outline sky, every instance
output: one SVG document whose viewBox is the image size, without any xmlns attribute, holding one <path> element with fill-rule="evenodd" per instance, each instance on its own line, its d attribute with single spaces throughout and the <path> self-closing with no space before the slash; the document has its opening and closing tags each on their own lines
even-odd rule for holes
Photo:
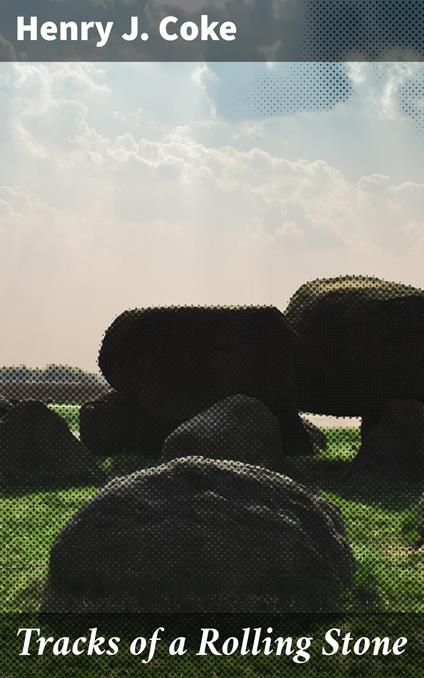
<svg viewBox="0 0 424 678">
<path fill-rule="evenodd" d="M 117 314 L 128 308 L 174 304 L 274 304 L 283 310 L 292 293 L 306 280 L 343 274 L 369 274 L 424 287 L 424 68 L 418 64 L 255 64 L 155 63 L 80 64 L 0 63 L 0 251 L 1 365 L 66 363 L 94 370 L 102 334 Z"/>
</svg>

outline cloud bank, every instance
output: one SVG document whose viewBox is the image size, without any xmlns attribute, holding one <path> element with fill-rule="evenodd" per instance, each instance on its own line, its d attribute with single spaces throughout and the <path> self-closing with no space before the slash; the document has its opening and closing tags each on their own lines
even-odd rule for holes
<svg viewBox="0 0 424 678">
<path fill-rule="evenodd" d="M 424 286 L 422 269 L 424 185 L 414 168 L 416 148 L 411 150 L 411 171 L 382 172 L 371 147 L 363 147 L 353 163 L 348 154 L 350 137 L 360 125 L 378 130 L 398 167 L 397 143 L 413 133 L 418 147 L 422 139 L 402 106 L 402 82 L 416 75 L 393 69 L 384 74 L 348 67 L 342 79 L 348 78 L 357 94 L 345 101 L 334 101 L 330 111 L 299 110 L 279 117 L 259 116 L 242 96 L 267 67 L 240 67 L 241 90 L 234 92 L 234 63 L 227 70 L 199 64 L 171 65 L 16 64 L 0 69 L 0 151 L 7 160 L 0 168 L 0 244 L 2 277 L 0 300 L 4 318 L 2 363 L 70 362 L 92 369 L 103 330 L 123 308 L 146 305 L 190 303 L 272 303 L 283 308 L 290 294 L 307 278 L 344 273 L 369 273 Z M 316 145 L 308 143 L 309 153 L 295 151 L 316 136 Z M 234 99 L 243 104 L 226 111 Z M 332 129 L 324 145 L 326 125 Z"/>
</svg>

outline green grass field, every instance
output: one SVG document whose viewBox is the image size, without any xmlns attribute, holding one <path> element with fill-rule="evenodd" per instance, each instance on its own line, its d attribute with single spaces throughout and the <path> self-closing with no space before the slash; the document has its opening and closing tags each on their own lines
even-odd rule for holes
<svg viewBox="0 0 424 678">
<path fill-rule="evenodd" d="M 344 607 L 348 613 L 419 613 L 424 611 L 424 552 L 413 547 L 417 537 L 417 504 L 422 489 L 419 484 L 405 482 L 398 478 L 381 477 L 363 472 L 352 478 L 346 477 L 346 471 L 359 443 L 359 431 L 355 429 L 330 429 L 326 432 L 328 443 L 327 452 L 308 458 L 286 458 L 284 472 L 314 489 L 337 504 L 341 509 L 357 563 L 357 568 L 353 588 L 345 594 Z M 97 490 L 93 487 L 77 487 L 69 489 L 23 492 L 17 491 L 4 495 L 0 503 L 1 519 L 0 523 L 1 555 L 0 599 L 2 613 L 38 612 L 48 571 L 49 550 L 57 535 L 71 517 Z M 170 660 L 164 657 L 162 670 L 143 667 L 143 672 L 156 676 L 239 676 L 284 675 L 275 670 L 277 659 L 258 658 L 254 660 L 218 659 L 213 663 L 198 658 Z M 117 462 L 105 461 L 104 466 L 113 474 L 124 473 L 142 465 L 139 460 L 121 458 Z M 74 406 L 53 406 L 68 422 L 72 429 L 77 429 L 78 408 Z M 322 664 L 316 663 L 302 666 L 302 675 L 316 675 Z M 415 672 L 415 660 L 411 660 L 407 673 L 404 664 L 400 675 L 423 676 L 423 672 Z M 373 675 L 396 676 L 384 669 L 385 659 L 372 670 Z M 336 660 L 330 667 L 327 660 L 325 675 L 342 675 Z M 184 672 L 168 672 L 171 660 L 181 667 L 184 662 Z M 103 674 L 110 676 L 129 676 L 123 663 L 120 672 Z M 1 678 L 18 678 L 18 674 L 0 672 Z M 55 667 L 50 666 L 49 675 L 67 676 L 66 672 L 55 674 Z M 369 675 L 352 669 L 352 676 Z M 31 672 L 29 663 L 27 676 L 40 675 Z M 72 675 L 92 675 L 88 672 L 75 674 L 75 669 Z M 127 661 L 122 656 L 115 665 Z M 284 663 L 286 670 L 294 668 Z"/>
</svg>

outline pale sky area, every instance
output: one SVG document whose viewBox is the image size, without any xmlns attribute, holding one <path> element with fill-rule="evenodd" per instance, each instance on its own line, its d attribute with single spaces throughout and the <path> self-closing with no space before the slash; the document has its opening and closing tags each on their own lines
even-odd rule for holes
<svg viewBox="0 0 424 678">
<path fill-rule="evenodd" d="M 114 317 L 126 308 L 174 304 L 275 304 L 283 310 L 290 296 L 302 282 L 317 277 L 351 273 L 375 275 L 424 287 L 424 79 L 422 66 L 411 64 L 361 64 L 340 66 L 342 77 L 352 90 L 349 97 L 334 96 L 331 106 L 325 107 L 316 94 L 318 68 L 286 64 L 27 64 L 0 64 L 0 246 L 1 364 L 43 365 L 54 362 L 95 369 L 98 347 L 103 333 Z M 285 96 L 261 104 L 258 84 L 274 80 Z"/>
</svg>

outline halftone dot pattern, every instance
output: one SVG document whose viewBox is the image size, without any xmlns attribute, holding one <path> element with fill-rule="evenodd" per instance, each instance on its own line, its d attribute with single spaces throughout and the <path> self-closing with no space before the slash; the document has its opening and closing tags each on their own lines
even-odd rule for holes
<svg viewBox="0 0 424 678">
<path fill-rule="evenodd" d="M 173 307 L 134 309 L 122 313 L 106 331 L 99 353 L 99 366 L 111 386 L 117 390 L 135 396 L 151 415 L 163 419 L 178 419 L 182 422 L 223 398 L 238 393 L 255 396 L 271 408 L 287 408 L 294 405 L 294 334 L 283 314 L 273 306 L 251 307 L 193 307 Z"/>
<path fill-rule="evenodd" d="M 350 77 L 345 64 L 327 62 L 317 63 L 295 63 L 280 65 L 283 70 L 276 73 L 271 72 L 258 78 L 245 94 L 248 106 L 254 116 L 273 117 L 298 113 L 329 112 L 341 104 L 352 104 L 358 95 L 357 87 Z M 420 134 L 424 132 L 424 67 L 418 64 L 413 64 L 409 74 L 403 74 L 394 85 L 391 95 L 397 117 L 410 120 Z M 373 64 L 373 73 L 383 90 L 388 84 L 389 79 L 396 79 L 392 64 L 386 63 Z"/>
<path fill-rule="evenodd" d="M 344 0 L 306 0 L 305 5 L 305 31 L 304 54 L 306 61 L 381 61 L 406 60 L 413 61 L 421 54 L 424 41 L 424 26 L 422 12 L 422 3 L 418 0 Z"/>
<path fill-rule="evenodd" d="M 393 100 L 394 109 L 393 114 L 399 118 L 408 119 L 415 127 L 418 132 L 424 133 L 424 67 L 420 64 L 416 63 L 410 64 L 398 64 L 400 71 L 393 70 L 393 64 L 384 64 L 374 64 L 373 68 L 381 87 L 386 88 L 392 88 L 391 96 Z"/>
<path fill-rule="evenodd" d="M 352 580 L 353 558 L 340 515 L 335 506 L 287 477 L 264 468 L 229 460 L 212 460 L 205 457 L 185 457 L 112 481 L 67 527 L 53 547 L 50 563 L 50 596 L 46 606 L 75 606 L 74 597 L 87 607 L 100 605 L 104 611 L 104 599 L 124 599 L 138 611 L 165 612 L 251 612 L 305 610 L 319 610 L 336 604 L 337 594 Z"/>
<path fill-rule="evenodd" d="M 279 421 L 265 405 L 255 398 L 238 394 L 222 400 L 179 426 L 164 442 L 162 460 L 168 460 L 189 455 L 199 455 L 217 459 L 227 459 L 230 450 L 232 459 L 256 465 L 263 465 L 269 469 L 279 470 L 283 453 L 280 432 Z"/>
<path fill-rule="evenodd" d="M 79 423 L 79 407 L 82 403 L 99 398 L 110 391 L 109 385 L 101 374 L 94 374 L 72 366 L 51 364 L 44 368 L 32 368 L 22 365 L 0 367 L 0 416 L 9 409 L 12 405 L 21 401 L 41 401 L 47 404 L 67 420 L 71 430 L 77 431 Z"/>
<path fill-rule="evenodd" d="M 411 119 L 418 130 L 422 133 L 424 132 L 424 68 L 420 68 L 418 73 L 415 74 L 401 85 L 399 93 L 399 107 L 402 113 Z"/>
<path fill-rule="evenodd" d="M 343 64 L 333 63 L 293 63 L 284 65 L 284 73 L 275 74 L 270 73 L 259 78 L 247 92 L 247 98 L 250 108 L 257 114 L 265 116 L 272 116 L 294 114 L 300 112 L 331 111 L 337 104 L 349 101 L 354 92 L 353 87 Z"/>
<path fill-rule="evenodd" d="M 208 3 L 197 1 L 191 3 L 169 0 L 166 11 L 180 19 L 181 5 L 185 5 L 186 17 L 191 16 L 198 24 L 200 12 L 207 9 L 211 19 L 220 22 L 230 20 L 236 25 L 237 33 L 234 40 L 218 39 L 218 26 L 215 39 L 207 39 L 203 31 L 202 39 L 178 40 L 179 28 L 171 29 L 176 40 L 163 40 L 158 29 L 162 16 L 163 0 L 149 0 L 149 10 L 141 20 L 150 37 L 149 41 L 131 41 L 126 45 L 119 40 L 107 40 L 99 51 L 96 40 L 75 40 L 71 41 L 53 40 L 48 47 L 42 40 L 28 40 L 24 54 L 13 27 L 14 21 L 13 10 L 5 7 L 3 14 L 3 33 L 0 48 L 0 58 L 8 60 L 18 57 L 36 61 L 124 61 L 166 62 L 185 61 L 229 62 L 298 61 L 355 61 L 377 60 L 382 61 L 423 60 L 424 46 L 423 10 L 421 0 L 275 0 L 265 3 L 261 0 L 216 0 Z M 111 0 L 103 5 L 115 5 L 114 26 L 120 34 L 128 27 L 129 15 L 127 7 L 131 2 L 115 2 Z M 74 18 L 78 23 L 85 18 L 83 1 L 74 2 Z M 67 16 L 64 10 L 54 14 L 56 21 L 67 20 Z M 50 6 L 61 3 L 45 0 L 47 16 Z"/>
<path fill-rule="evenodd" d="M 87 395 L 40 395 L 25 402 L 25 387 L 13 394 L 0 392 L 0 442 L 2 494 L 2 572 L 0 584 L 3 612 L 108 613 L 236 614 L 422 612 L 424 582 L 420 498 L 422 491 L 424 443 L 424 292 L 409 286 L 359 275 L 309 281 L 296 291 L 284 313 L 271 307 L 143 309 L 124 313 L 107 329 L 99 356 L 105 374 L 121 391 L 105 390 L 104 378 L 87 376 Z M 255 445 L 264 443 L 263 465 L 233 459 L 241 445 L 251 444 L 248 424 L 243 431 L 228 428 L 222 458 L 207 457 L 208 441 L 221 438 L 216 417 L 203 417 L 199 431 L 202 453 L 161 462 L 162 444 L 177 426 L 189 430 L 188 421 L 216 402 L 231 397 L 255 399 L 278 422 L 281 448 L 278 472 L 268 467 L 269 423 L 255 425 Z M 310 442 L 310 454 L 289 454 L 297 438 L 292 429 L 299 424 Z M 260 664 L 267 675 L 281 675 L 273 664 Z M 231 663 L 221 675 L 244 675 Z M 214 675 L 210 665 L 197 667 L 197 675 Z M 172 659 L 163 657 L 164 674 L 173 670 Z M 352 665 L 348 659 L 337 675 L 349 675 Z M 167 352 L 182 363 L 173 371 Z M 252 672 L 262 660 L 250 657 Z M 84 426 L 74 424 L 81 410 Z M 99 392 L 93 399 L 93 379 Z M 90 669 L 95 677 L 103 667 Z"/>
</svg>

